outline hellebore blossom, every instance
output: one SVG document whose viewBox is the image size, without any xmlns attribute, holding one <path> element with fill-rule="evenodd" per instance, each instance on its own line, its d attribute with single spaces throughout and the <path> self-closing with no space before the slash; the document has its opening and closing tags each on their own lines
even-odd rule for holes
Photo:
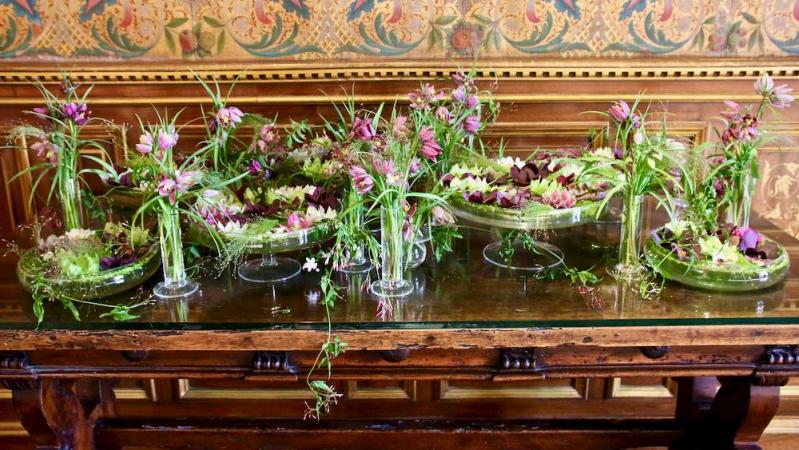
<svg viewBox="0 0 799 450">
<path fill-rule="evenodd" d="M 79 104 L 75 103 L 67 103 L 62 106 L 62 112 L 65 117 L 70 119 L 78 125 L 83 125 L 87 123 L 91 114 L 91 111 L 89 111 L 87 105 L 84 103 Z"/>
<path fill-rule="evenodd" d="M 157 189 L 160 195 L 169 198 L 170 204 L 174 205 L 177 202 L 177 193 L 186 193 L 190 187 L 196 184 L 195 176 L 198 175 L 194 172 L 184 172 L 176 171 L 175 178 L 173 179 L 165 177 L 158 184 Z"/>
<path fill-rule="evenodd" d="M 567 190 L 556 190 L 545 193 L 542 198 L 543 203 L 547 204 L 557 209 L 565 209 L 574 207 L 576 203 L 576 197 Z"/>
<path fill-rule="evenodd" d="M 751 251 L 754 251 L 763 240 L 763 237 L 756 231 L 748 227 L 741 227 L 734 230 L 732 234 L 740 239 L 739 246 L 740 250 L 746 254 Z"/>
<path fill-rule="evenodd" d="M 263 125 L 259 131 L 259 138 L 256 142 L 256 144 L 261 151 L 265 151 L 267 147 L 276 142 L 278 137 L 275 125 L 270 123 Z"/>
<path fill-rule="evenodd" d="M 365 194 L 369 192 L 372 188 L 374 184 L 374 181 L 367 171 L 363 168 L 358 166 L 352 166 L 349 171 L 349 173 L 353 180 L 353 184 L 356 190 L 361 194 Z"/>
<path fill-rule="evenodd" d="M 435 162 L 437 158 L 441 153 L 442 149 L 436 140 L 434 130 L 429 127 L 423 127 L 419 132 L 419 137 L 421 144 L 420 153 L 426 158 L 433 162 Z"/>
<path fill-rule="evenodd" d="M 776 108 L 781 109 L 788 107 L 794 101 L 795 97 L 789 94 L 793 91 L 786 84 L 775 86 L 773 79 L 765 72 L 762 77 L 755 81 L 754 88 L 757 93 L 768 99 L 771 105 Z"/>
<path fill-rule="evenodd" d="M 235 107 L 223 107 L 218 110 L 216 116 L 216 124 L 224 128 L 230 127 L 235 128 L 237 124 L 241 122 L 244 114 L 241 110 Z"/>
</svg>

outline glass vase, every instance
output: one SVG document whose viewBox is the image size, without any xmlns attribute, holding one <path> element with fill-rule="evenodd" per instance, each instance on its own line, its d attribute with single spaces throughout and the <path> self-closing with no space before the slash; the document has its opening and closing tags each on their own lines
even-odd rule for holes
<svg viewBox="0 0 799 450">
<path fill-rule="evenodd" d="M 76 172 L 65 167 L 59 175 L 57 188 L 59 200 L 61 204 L 64 229 L 66 231 L 83 228 L 82 219 L 82 207 L 79 181 Z"/>
<path fill-rule="evenodd" d="M 346 253 L 347 258 L 345 264 L 339 270 L 345 273 L 362 273 L 371 270 L 372 264 L 366 256 L 365 245 L 361 242 L 352 242 L 347 246 Z M 352 186 L 349 191 L 347 199 L 346 212 L 344 216 L 344 226 L 352 230 L 364 228 L 363 210 L 360 206 L 361 202 L 361 197 Z"/>
<path fill-rule="evenodd" d="M 164 281 L 157 284 L 152 292 L 159 298 L 180 298 L 190 296 L 199 290 L 199 284 L 187 278 L 184 261 L 179 209 L 175 204 L 165 208 L 159 213 L 158 222 L 159 237 L 160 241 Z"/>
<path fill-rule="evenodd" d="M 402 297 L 410 294 L 413 290 L 413 285 L 405 277 L 405 240 L 403 234 L 403 224 L 406 216 L 403 209 L 397 201 L 396 207 L 381 208 L 381 256 L 380 279 L 371 284 L 371 291 L 376 295 L 382 297 Z"/>
<path fill-rule="evenodd" d="M 748 227 L 749 225 L 752 199 L 754 195 L 757 180 L 752 173 L 752 162 L 748 163 L 743 171 L 732 176 L 732 197 L 727 214 L 727 221 L 737 227 Z"/>
<path fill-rule="evenodd" d="M 644 268 L 641 262 L 640 253 L 640 247 L 641 241 L 640 237 L 641 215 L 644 195 L 637 195 L 625 194 L 623 201 L 622 221 L 621 225 L 618 262 L 609 273 L 612 276 L 621 282 L 626 282 L 635 280 L 640 278 Z"/>
</svg>

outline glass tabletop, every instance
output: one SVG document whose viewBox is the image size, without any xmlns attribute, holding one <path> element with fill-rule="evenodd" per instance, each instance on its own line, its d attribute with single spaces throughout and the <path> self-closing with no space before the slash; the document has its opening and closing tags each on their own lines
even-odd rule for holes
<svg viewBox="0 0 799 450">
<path fill-rule="evenodd" d="M 510 271 L 486 263 L 481 252 L 484 246 L 498 238 L 497 232 L 469 227 L 462 228 L 463 239 L 457 241 L 454 252 L 435 262 L 430 251 L 426 262 L 409 273 L 416 292 L 405 298 L 385 303 L 364 289 L 377 274 L 336 275 L 335 279 L 341 287 L 341 297 L 332 311 L 333 329 L 414 328 L 523 328 L 762 324 L 799 324 L 799 262 L 797 258 L 799 243 L 787 234 L 764 223 L 754 223 L 766 234 L 784 244 L 792 258 L 792 268 L 786 280 L 767 290 L 744 293 L 717 293 L 692 289 L 668 282 L 656 298 L 642 298 L 636 286 L 626 289 L 604 274 L 603 259 L 613 253 L 618 240 L 619 222 L 606 221 L 546 233 L 543 239 L 562 248 L 568 265 L 582 269 L 592 268 L 603 279 L 592 293 L 586 293 L 564 280 L 548 281 L 538 280 L 530 273 Z M 326 329 L 325 307 L 320 303 L 319 272 L 304 273 L 287 283 L 276 285 L 261 285 L 244 282 L 227 271 L 217 278 L 200 278 L 202 293 L 186 300 L 157 301 L 136 311 L 140 318 L 122 322 L 99 318 L 100 311 L 81 306 L 82 321 L 77 321 L 56 302 L 48 302 L 46 316 L 39 329 L 131 330 L 144 329 L 222 329 L 227 330 Z M 5 257 L 0 265 L 0 329 L 36 329 L 30 298 L 17 283 L 14 274 L 15 259 Z M 133 293 L 129 292 L 108 299 L 112 302 L 129 303 Z M 158 274 L 141 288 L 145 295 L 159 279 Z M 655 223 L 651 218 L 646 222 L 650 230 Z"/>
</svg>

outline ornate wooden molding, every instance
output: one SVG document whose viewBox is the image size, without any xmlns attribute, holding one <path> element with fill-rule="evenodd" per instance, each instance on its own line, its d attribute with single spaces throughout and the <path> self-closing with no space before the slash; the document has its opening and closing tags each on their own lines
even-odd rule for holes
<svg viewBox="0 0 799 450">
<path fill-rule="evenodd" d="M 372 62 L 302 62 L 268 63 L 245 61 L 226 63 L 208 63 L 177 61 L 149 61 L 136 64 L 122 63 L 107 64 L 92 62 L 72 63 L 67 67 L 55 66 L 51 63 L 13 62 L 0 63 L 0 83 L 25 83 L 35 80 L 54 82 L 60 81 L 65 71 L 69 71 L 75 80 L 96 83 L 138 82 L 143 83 L 193 83 L 195 72 L 206 78 L 213 77 L 224 82 L 238 79 L 240 83 L 298 81 L 416 80 L 447 77 L 460 66 L 471 67 L 472 61 L 449 62 L 416 60 Z M 702 58 L 659 60 L 648 58 L 626 58 L 622 61 L 612 59 L 584 58 L 573 60 L 545 58 L 533 60 L 492 59 L 480 61 L 475 69 L 476 77 L 491 80 L 524 79 L 730 79 L 752 78 L 766 71 L 780 78 L 799 78 L 799 67 L 794 58 L 771 58 L 767 61 L 757 58 Z"/>
<path fill-rule="evenodd" d="M 257 352 L 254 358 L 253 366 L 253 370 L 257 372 L 286 372 L 293 373 L 293 370 L 289 362 L 289 357 L 287 352 Z"/>
</svg>

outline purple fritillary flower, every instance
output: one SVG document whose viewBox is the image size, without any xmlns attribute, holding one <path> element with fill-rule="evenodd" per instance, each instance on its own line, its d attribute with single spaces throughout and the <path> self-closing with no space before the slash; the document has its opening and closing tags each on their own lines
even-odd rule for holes
<svg viewBox="0 0 799 450">
<path fill-rule="evenodd" d="M 478 97 L 474 95 L 470 96 L 466 99 L 466 106 L 468 109 L 472 109 L 476 107 L 480 104 L 480 101 Z"/>
<path fill-rule="evenodd" d="M 153 149 L 153 142 L 152 135 L 146 131 L 140 135 L 139 142 L 135 146 L 137 151 L 142 154 L 146 154 L 150 153 Z"/>
<path fill-rule="evenodd" d="M 421 163 L 419 159 L 417 158 L 413 158 L 410 163 L 409 168 L 409 173 L 413 175 L 414 174 L 415 174 L 419 171 L 421 167 Z"/>
<path fill-rule="evenodd" d="M 609 109 L 608 112 L 611 118 L 613 118 L 616 122 L 621 123 L 625 121 L 629 118 L 631 114 L 631 110 L 628 104 L 623 100 L 619 100 L 612 105 Z"/>
<path fill-rule="evenodd" d="M 178 142 L 179 136 L 174 127 L 170 126 L 168 128 L 159 132 L 158 137 L 158 148 L 165 151 L 171 150 Z"/>
<path fill-rule="evenodd" d="M 471 134 L 475 134 L 479 131 L 480 127 L 480 117 L 476 115 L 470 115 L 465 118 L 463 122 L 463 128 L 466 133 Z"/>
<path fill-rule="evenodd" d="M 436 140 L 434 130 L 430 127 L 423 127 L 419 132 L 419 136 L 421 143 L 420 152 L 423 156 L 431 161 L 435 162 L 437 157 L 442 153 L 442 149 Z"/>
<path fill-rule="evenodd" d="M 373 187 L 374 181 L 367 171 L 363 168 L 359 166 L 352 166 L 349 171 L 350 176 L 353 180 L 354 188 L 361 194 L 365 194 L 369 192 Z"/>
<path fill-rule="evenodd" d="M 259 161 L 255 160 L 251 160 L 250 164 L 249 165 L 249 170 L 251 174 L 257 174 L 261 171 L 262 167 Z"/>
<path fill-rule="evenodd" d="M 450 97 L 454 101 L 458 103 L 464 103 L 468 95 L 465 86 L 459 86 L 459 87 L 451 91 Z"/>
<path fill-rule="evenodd" d="M 444 122 L 449 123 L 453 120 L 453 116 L 445 106 L 441 106 L 436 109 L 436 110 L 434 114 L 437 119 Z"/>
<path fill-rule="evenodd" d="M 376 137 L 376 133 L 372 125 L 371 121 L 364 118 L 355 117 L 353 125 L 351 135 L 360 140 L 367 141 L 371 141 Z"/>
<path fill-rule="evenodd" d="M 230 127 L 231 128 L 235 128 L 237 124 L 241 122 L 244 114 L 241 110 L 235 107 L 224 107 L 217 110 L 216 118 L 215 122 L 220 126 L 224 128 Z"/>
<path fill-rule="evenodd" d="M 62 106 L 62 112 L 65 117 L 70 119 L 78 125 L 83 125 L 87 123 L 91 114 L 91 111 L 89 111 L 87 105 L 84 103 L 79 104 L 72 102 L 74 103 L 67 103 Z"/>
</svg>

